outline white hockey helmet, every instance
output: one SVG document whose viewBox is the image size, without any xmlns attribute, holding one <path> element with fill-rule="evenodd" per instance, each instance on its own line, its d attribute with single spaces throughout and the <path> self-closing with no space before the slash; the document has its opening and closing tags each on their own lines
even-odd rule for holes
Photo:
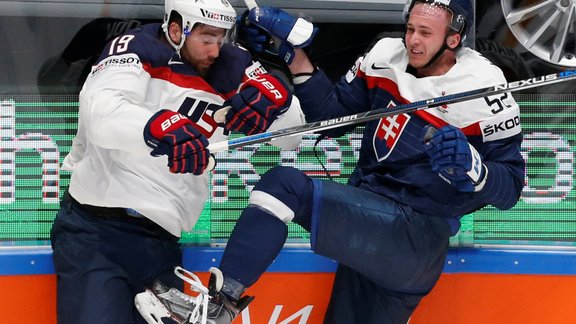
<svg viewBox="0 0 576 324">
<path fill-rule="evenodd" d="M 197 23 L 203 24 L 228 30 L 232 29 L 236 21 L 236 13 L 233 7 L 227 0 L 165 0 L 165 12 L 162 27 L 168 41 L 178 54 L 182 47 L 186 38 Z M 177 12 L 182 18 L 182 38 L 179 44 L 174 44 L 170 38 L 168 32 L 169 21 L 173 12 Z"/>
<path fill-rule="evenodd" d="M 474 0 L 408 0 L 405 5 L 403 13 L 403 17 L 406 23 L 407 22 L 411 11 L 416 3 L 425 3 L 443 8 L 449 11 L 452 16 L 449 28 L 458 33 L 464 38 L 466 34 L 471 28 L 474 20 Z"/>
</svg>

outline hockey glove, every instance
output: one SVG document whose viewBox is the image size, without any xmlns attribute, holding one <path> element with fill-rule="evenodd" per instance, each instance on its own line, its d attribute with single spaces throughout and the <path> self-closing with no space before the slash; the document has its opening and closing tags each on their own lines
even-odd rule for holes
<svg viewBox="0 0 576 324">
<path fill-rule="evenodd" d="M 250 135 L 266 131 L 274 120 L 275 120 L 289 108 L 292 100 L 292 95 L 287 86 L 280 79 L 268 74 L 262 74 L 250 79 L 241 85 L 239 92 L 223 104 L 231 107 L 226 114 L 226 121 L 225 126 L 227 130 L 240 132 L 246 135 Z"/>
<path fill-rule="evenodd" d="M 185 116 L 176 112 L 168 110 L 160 110 L 151 117 L 144 128 L 144 138 L 147 145 L 154 149 L 149 153 L 153 156 L 168 155 L 168 166 L 171 173 L 192 173 L 195 175 L 201 175 L 208 166 L 210 156 L 208 147 L 208 141 L 204 135 L 194 127 L 193 123 Z"/>
<path fill-rule="evenodd" d="M 248 21 L 248 16 L 249 12 L 247 9 L 242 16 L 237 19 L 237 30 L 238 32 L 237 41 L 243 46 L 254 52 L 259 53 L 267 51 L 273 54 L 278 55 L 277 51 L 273 47 L 271 36 L 263 29 L 253 24 Z"/>
<path fill-rule="evenodd" d="M 429 156 L 433 171 L 438 172 L 439 176 L 453 186 L 459 191 L 466 192 L 476 192 L 481 190 L 485 184 L 487 173 L 487 169 L 483 163 L 480 155 L 473 146 L 469 144 L 466 137 L 460 129 L 450 125 L 447 125 L 437 130 L 433 135 L 425 136 L 426 151 Z"/>
<path fill-rule="evenodd" d="M 248 15 L 248 19 L 250 23 L 265 30 L 274 38 L 280 41 L 280 44 L 277 44 L 278 50 L 278 54 L 287 64 L 291 63 L 294 57 L 294 48 L 303 48 L 309 45 L 317 32 L 317 28 L 310 22 L 302 18 L 296 18 L 281 9 L 270 7 L 257 7 L 250 10 Z"/>
</svg>

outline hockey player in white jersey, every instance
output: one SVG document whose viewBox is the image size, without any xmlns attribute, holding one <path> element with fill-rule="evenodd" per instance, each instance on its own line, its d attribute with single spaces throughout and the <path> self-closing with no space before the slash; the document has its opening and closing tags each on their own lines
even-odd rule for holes
<svg viewBox="0 0 576 324">
<path fill-rule="evenodd" d="M 339 264 L 325 320 L 326 324 L 359 324 L 406 323 L 422 298 L 434 287 L 442 271 L 450 237 L 458 231 L 461 217 L 487 205 L 507 210 L 515 205 L 522 191 L 525 164 L 519 150 L 522 139 L 518 105 L 509 93 L 387 117 L 366 123 L 357 166 L 347 185 L 311 178 L 295 168 L 275 167 L 266 173 L 251 192 L 248 206 L 241 215 L 228 241 L 219 269 L 212 269 L 211 286 L 225 297 L 226 305 L 243 305 L 248 297 L 243 295 L 245 289 L 255 283 L 275 258 L 285 242 L 288 222 L 294 222 L 311 232 L 311 246 L 314 252 L 336 260 Z M 409 0 L 405 6 L 406 32 L 404 39 L 385 38 L 377 42 L 336 84 L 332 84 L 323 71 L 315 67 L 300 48 L 310 43 L 315 31 L 311 24 L 276 8 L 264 7 L 251 9 L 248 15 L 252 30 L 246 32 L 254 50 L 266 46 L 256 26 L 281 42 L 277 50 L 292 71 L 295 91 L 308 121 L 318 121 L 505 83 L 503 72 L 474 50 L 461 45 L 473 21 L 473 0 Z M 342 136 L 349 127 L 323 131 L 330 136 Z"/>
<path fill-rule="evenodd" d="M 284 128 L 303 124 L 303 117 L 297 100 L 282 80 L 267 73 L 261 65 L 253 61 L 249 52 L 229 42 L 229 33 L 236 20 L 236 12 L 226 0 L 166 0 L 164 23 L 146 25 L 113 39 L 106 47 L 88 77 L 80 94 L 79 128 L 70 153 L 64 160 L 63 168 L 72 172 L 70 184 L 51 231 L 54 263 L 57 276 L 57 314 L 59 323 L 145 323 L 134 306 L 134 297 L 160 278 L 154 288 L 167 290 L 171 287 L 182 289 L 182 281 L 172 272 L 181 262 L 181 251 L 178 243 L 181 232 L 191 230 L 198 219 L 207 198 L 208 188 L 209 142 L 225 140 L 231 131 L 253 134 L 272 128 Z M 227 106 L 225 120 L 218 124 L 213 117 L 215 112 Z M 291 139 L 277 145 L 291 149 L 298 145 L 298 139 Z"/>
</svg>

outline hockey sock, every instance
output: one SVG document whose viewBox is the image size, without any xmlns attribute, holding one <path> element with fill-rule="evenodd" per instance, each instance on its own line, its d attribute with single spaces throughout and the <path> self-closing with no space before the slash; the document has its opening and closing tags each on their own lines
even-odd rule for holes
<svg viewBox="0 0 576 324">
<path fill-rule="evenodd" d="M 253 205 L 249 205 L 242 213 L 229 239 L 220 264 L 220 269 L 224 275 L 224 286 L 221 291 L 233 300 L 238 300 L 244 289 L 255 283 L 277 256 L 284 244 L 286 240 L 288 232 L 287 226 L 282 220 L 262 209 Z M 232 281 L 235 281 L 244 286 L 241 288 Z M 228 277 L 228 288 L 226 283 Z"/>
</svg>

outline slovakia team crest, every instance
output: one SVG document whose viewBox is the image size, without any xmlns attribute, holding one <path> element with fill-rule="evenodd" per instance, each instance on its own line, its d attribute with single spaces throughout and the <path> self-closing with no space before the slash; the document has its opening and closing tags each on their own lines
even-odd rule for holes
<svg viewBox="0 0 576 324">
<path fill-rule="evenodd" d="M 378 160 L 381 161 L 387 158 L 393 150 L 410 119 L 410 115 L 404 114 L 397 114 L 399 115 L 388 116 L 381 119 L 374 134 L 373 143 L 374 151 Z"/>
</svg>

